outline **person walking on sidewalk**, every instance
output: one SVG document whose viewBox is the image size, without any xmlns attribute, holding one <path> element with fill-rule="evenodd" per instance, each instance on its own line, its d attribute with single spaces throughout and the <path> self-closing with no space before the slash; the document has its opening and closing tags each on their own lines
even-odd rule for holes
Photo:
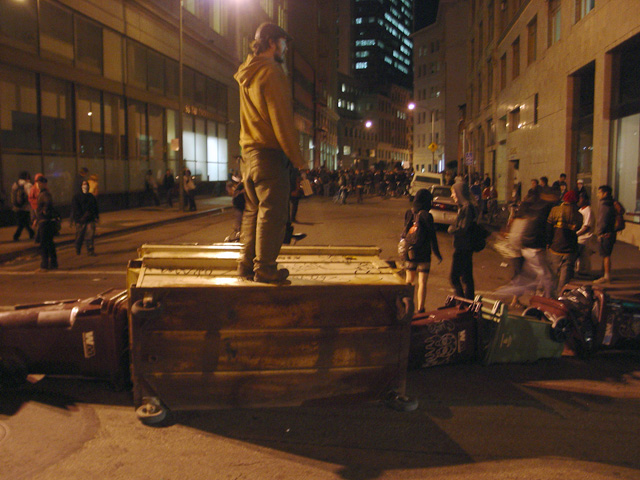
<svg viewBox="0 0 640 480">
<path fill-rule="evenodd" d="M 47 187 L 48 180 L 44 176 L 39 178 L 38 183 L 40 191 L 36 215 L 37 221 L 37 228 L 36 241 L 40 246 L 41 259 L 40 270 L 58 269 L 58 265 L 56 249 L 54 238 L 57 233 L 56 220 L 57 214 L 53 206 L 53 201 L 52 196 Z"/>
<path fill-rule="evenodd" d="M 30 239 L 34 239 L 34 232 L 31 226 L 31 222 L 30 205 L 28 199 L 28 195 L 32 185 L 30 181 L 30 176 L 28 172 L 24 171 L 19 174 L 17 181 L 12 185 L 11 198 L 12 208 L 16 215 L 17 228 L 13 236 L 13 241 L 18 242 L 24 228 L 27 230 Z"/>
<path fill-rule="evenodd" d="M 175 187 L 175 179 L 173 173 L 170 169 L 167 169 L 163 178 L 163 190 L 165 194 L 167 203 L 169 207 L 173 207 L 173 199 Z"/>
<path fill-rule="evenodd" d="M 596 226 L 596 233 L 599 243 L 599 252 L 602 258 L 603 264 L 603 276 L 594 281 L 594 283 L 609 283 L 611 280 L 611 257 L 614 245 L 617 237 L 615 229 L 615 225 L 616 213 L 612 196 L 612 188 L 608 185 L 603 185 L 598 188 L 597 194 L 599 201 Z"/>
<path fill-rule="evenodd" d="M 96 228 L 96 224 L 99 220 L 98 204 L 96 198 L 90 193 L 88 181 L 84 181 L 81 186 L 82 192 L 75 195 L 72 201 L 72 221 L 75 225 L 75 244 L 76 254 L 80 255 L 83 242 L 86 242 L 87 253 L 91 256 L 95 256 L 94 247 L 94 239 Z"/>
<path fill-rule="evenodd" d="M 184 201 L 185 202 L 184 207 L 189 206 L 189 211 L 196 211 L 195 193 L 196 187 L 189 169 L 184 169 L 183 179 Z"/>
<path fill-rule="evenodd" d="M 291 165 L 303 170 L 305 165 L 299 146 L 299 138 L 294 124 L 291 88 L 285 69 L 285 57 L 289 35 L 276 24 L 265 22 L 258 27 L 251 47 L 252 51 L 234 76 L 240 87 L 240 115 L 241 121 L 240 144 L 243 153 L 241 166 L 246 202 L 241 233 L 242 247 L 238 263 L 238 274 L 242 277 L 265 283 L 283 283 L 289 275 L 288 269 L 277 269 L 277 260 L 285 235 L 289 212 L 290 186 L 289 169 Z"/>
</svg>

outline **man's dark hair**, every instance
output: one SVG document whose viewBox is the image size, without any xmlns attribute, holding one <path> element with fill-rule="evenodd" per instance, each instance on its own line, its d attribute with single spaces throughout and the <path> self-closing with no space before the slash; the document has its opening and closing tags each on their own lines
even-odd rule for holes
<svg viewBox="0 0 640 480">
<path fill-rule="evenodd" d="M 264 52 L 270 48 L 270 41 L 276 42 L 278 39 L 283 38 L 290 40 L 291 37 L 280 27 L 274 23 L 264 22 L 257 28 L 254 41 L 250 45 L 252 52 L 256 55 Z"/>
<path fill-rule="evenodd" d="M 540 181 L 544 183 L 544 184 L 548 184 L 548 177 L 544 176 L 542 176 L 541 178 L 540 176 Z"/>
<path fill-rule="evenodd" d="M 21 171 L 18 178 L 22 180 L 26 180 L 30 178 L 30 174 L 26 171 Z"/>
<path fill-rule="evenodd" d="M 611 196 L 612 194 L 612 190 L 611 186 L 607 185 L 602 185 L 598 187 L 598 191 L 599 190 L 605 193 L 606 195 Z"/>
<path fill-rule="evenodd" d="M 531 182 L 535 182 L 537 186 L 539 183 L 538 179 L 535 178 L 531 180 Z"/>
<path fill-rule="evenodd" d="M 566 174 L 565 173 L 561 173 L 560 176 L 560 178 L 566 178 Z"/>
</svg>

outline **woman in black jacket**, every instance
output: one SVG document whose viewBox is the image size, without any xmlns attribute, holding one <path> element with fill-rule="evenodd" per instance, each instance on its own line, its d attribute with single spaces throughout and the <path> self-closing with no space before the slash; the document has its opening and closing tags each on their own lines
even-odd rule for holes
<svg viewBox="0 0 640 480">
<path fill-rule="evenodd" d="M 432 195 L 427 189 L 420 189 L 414 199 L 412 207 L 405 213 L 405 225 L 402 236 L 410 247 L 410 253 L 408 259 L 405 263 L 407 284 L 416 286 L 416 271 L 417 273 L 417 312 L 422 314 L 425 310 L 427 283 L 431 261 L 431 252 L 441 263 L 442 259 L 439 249 L 433 217 L 429 212 L 432 202 Z"/>
<path fill-rule="evenodd" d="M 458 214 L 455 222 L 449 228 L 449 233 L 453 235 L 454 239 L 453 241 L 454 251 L 450 276 L 450 281 L 455 290 L 456 296 L 473 299 L 475 295 L 475 289 L 473 275 L 473 266 L 472 259 L 473 251 L 471 243 L 470 234 L 473 223 L 477 221 L 477 210 L 471 201 L 470 191 L 467 183 L 461 182 L 456 182 L 451 188 L 453 200 L 458 204 Z"/>
</svg>

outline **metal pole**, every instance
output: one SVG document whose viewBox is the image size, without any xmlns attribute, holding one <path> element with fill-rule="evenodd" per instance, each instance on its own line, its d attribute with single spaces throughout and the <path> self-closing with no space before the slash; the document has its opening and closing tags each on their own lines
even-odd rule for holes
<svg viewBox="0 0 640 480">
<path fill-rule="evenodd" d="M 179 109 L 177 122 L 178 140 L 177 162 L 179 174 L 179 209 L 185 210 L 184 171 L 183 133 L 183 113 L 184 109 L 183 86 L 183 0 L 179 0 L 179 77 L 178 81 L 179 95 Z"/>
<path fill-rule="evenodd" d="M 431 144 L 435 143 L 435 133 L 434 135 L 435 125 L 434 121 L 435 115 L 435 111 L 437 110 L 432 109 L 431 112 Z M 435 150 L 436 149 L 432 150 L 432 171 L 436 172 L 435 167 Z"/>
</svg>

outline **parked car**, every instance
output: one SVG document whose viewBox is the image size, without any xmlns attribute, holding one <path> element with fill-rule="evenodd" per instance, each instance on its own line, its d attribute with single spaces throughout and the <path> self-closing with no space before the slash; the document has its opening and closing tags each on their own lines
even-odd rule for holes
<svg viewBox="0 0 640 480">
<path fill-rule="evenodd" d="M 442 173 L 432 173 L 427 172 L 423 173 L 418 173 L 414 174 L 410 184 L 409 191 L 409 198 L 412 202 L 416 194 L 420 189 L 429 189 L 435 186 L 440 186 L 444 185 L 444 177 Z"/>
<path fill-rule="evenodd" d="M 451 196 L 451 188 L 448 186 L 441 185 L 439 186 L 432 186 L 430 190 L 433 196 L 432 207 L 430 212 L 433 216 L 435 225 L 436 224 L 450 225 L 454 223 L 457 216 L 458 208 Z"/>
</svg>

